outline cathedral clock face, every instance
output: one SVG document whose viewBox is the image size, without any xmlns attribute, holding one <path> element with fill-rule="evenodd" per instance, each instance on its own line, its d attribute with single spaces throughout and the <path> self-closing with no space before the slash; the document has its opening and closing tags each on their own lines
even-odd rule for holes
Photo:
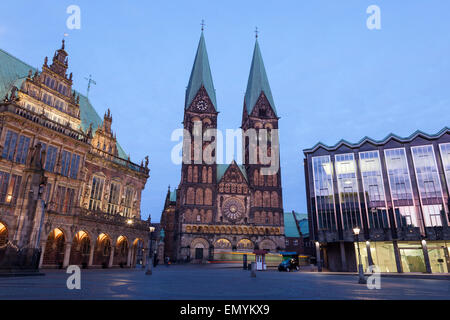
<svg viewBox="0 0 450 320">
<path fill-rule="evenodd" d="M 207 110 L 208 106 L 207 102 L 203 100 L 199 100 L 201 101 L 198 101 L 196 105 L 196 109 L 200 111 L 204 111 Z"/>
<path fill-rule="evenodd" d="M 235 222 L 241 219 L 244 215 L 244 210 L 245 212 L 244 206 L 241 201 L 235 198 L 230 198 L 226 200 L 225 200 L 222 206 L 222 210 L 224 217 L 233 222 Z"/>
</svg>

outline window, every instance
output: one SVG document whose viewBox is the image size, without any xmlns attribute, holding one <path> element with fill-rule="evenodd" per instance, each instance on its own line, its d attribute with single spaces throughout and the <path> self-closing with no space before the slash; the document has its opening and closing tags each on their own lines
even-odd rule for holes
<svg viewBox="0 0 450 320">
<path fill-rule="evenodd" d="M 335 213 L 332 177 L 332 166 L 330 156 L 321 156 L 319 157 L 313 157 L 312 160 L 313 172 L 314 188 L 316 212 L 318 220 L 319 229 L 324 230 L 336 230 L 336 226 Z"/>
<path fill-rule="evenodd" d="M 19 135 L 15 132 L 8 130 L 6 136 L 3 152 L 2 157 L 8 160 L 12 161 L 13 159 L 17 141 Z"/>
<path fill-rule="evenodd" d="M 72 156 L 72 160 L 70 168 L 70 178 L 77 179 L 78 172 L 79 168 L 80 156 L 76 154 L 73 154 Z"/>
<path fill-rule="evenodd" d="M 126 187 L 125 190 L 124 209 L 124 213 L 123 211 L 124 216 L 129 217 L 131 217 L 133 205 L 134 191 L 135 190 L 131 187 Z"/>
<path fill-rule="evenodd" d="M 57 200 L 57 211 L 60 213 L 64 214 L 68 214 L 72 213 L 73 204 L 74 204 L 75 189 L 63 187 L 64 186 L 58 186 L 57 191 L 56 202 Z"/>
<path fill-rule="evenodd" d="M 48 172 L 53 172 L 54 170 L 56 159 L 57 152 L 57 148 L 53 146 L 49 145 L 47 149 L 46 159 L 45 164 L 45 170 L 50 171 Z"/>
<path fill-rule="evenodd" d="M 10 177 L 9 173 L 1 171 L 0 172 L 0 203 L 5 203 L 8 185 L 9 183 L 9 177 Z"/>
<path fill-rule="evenodd" d="M 294 246 L 298 246 L 298 241 L 299 240 L 295 239 L 294 238 L 293 243 Z"/>
<path fill-rule="evenodd" d="M 71 157 L 71 153 L 67 151 L 63 150 L 61 160 L 61 175 L 66 176 L 68 175 L 68 173 Z"/>
<path fill-rule="evenodd" d="M 450 193 L 450 143 L 446 143 L 444 144 L 439 144 L 441 157 L 444 169 L 445 176 L 447 184 L 447 188 Z"/>
<path fill-rule="evenodd" d="M 119 204 L 120 184 L 115 182 L 111 182 L 109 197 L 109 201 L 108 205 L 107 212 L 111 214 L 115 214 L 118 212 L 119 206 Z"/>
<path fill-rule="evenodd" d="M 17 175 L 13 174 L 10 182 L 8 188 L 6 198 L 6 203 L 12 204 L 12 205 L 16 204 L 18 196 L 19 196 L 19 190 L 21 183 L 22 177 Z"/>
<path fill-rule="evenodd" d="M 16 162 L 23 164 L 25 164 L 28 152 L 28 150 L 30 142 L 30 138 L 25 136 L 20 136 L 18 145 L 17 149 L 16 158 Z"/>
<path fill-rule="evenodd" d="M 362 177 L 363 187 L 369 223 L 369 228 L 388 228 L 389 226 L 387 212 L 387 207 L 383 180 L 381 168 L 380 156 L 378 151 L 369 151 L 365 152 L 360 152 L 359 157 L 360 169 Z"/>
<path fill-rule="evenodd" d="M 425 146 L 420 146 L 411 148 L 413 158 L 420 198 L 421 199 L 422 209 L 424 217 L 425 226 L 429 227 L 434 226 L 442 226 L 441 211 L 444 210 L 443 205 L 442 190 L 432 144 Z"/>
<path fill-rule="evenodd" d="M 289 246 L 289 241 L 287 238 L 285 241 L 285 245 L 288 246 Z"/>
<path fill-rule="evenodd" d="M 390 190 L 394 205 L 395 214 L 398 226 L 400 227 L 405 226 L 413 226 L 417 227 L 418 225 L 412 192 L 409 170 L 406 157 L 406 153 L 404 148 L 399 148 L 397 149 L 393 149 L 385 150 L 386 164 L 388 173 Z"/>
<path fill-rule="evenodd" d="M 104 179 L 99 177 L 94 176 L 93 178 L 89 206 L 89 210 L 95 210 L 93 211 L 101 210 L 101 202 L 103 190 L 104 183 Z"/>
</svg>

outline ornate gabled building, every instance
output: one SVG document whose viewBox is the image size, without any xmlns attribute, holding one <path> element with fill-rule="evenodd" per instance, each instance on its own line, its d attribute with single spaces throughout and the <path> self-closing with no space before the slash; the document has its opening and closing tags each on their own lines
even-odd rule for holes
<svg viewBox="0 0 450 320">
<path fill-rule="evenodd" d="M 239 165 L 234 161 L 230 164 L 216 164 L 215 153 L 211 162 L 198 154 L 210 146 L 211 141 L 202 141 L 200 147 L 196 147 L 196 139 L 184 139 L 183 157 L 187 157 L 189 161 L 183 161 L 181 172 L 181 182 L 176 190 L 168 193 L 161 221 L 166 232 L 166 255 L 179 261 L 203 262 L 217 260 L 216 255 L 223 251 L 253 252 L 254 249 L 265 249 L 272 252 L 285 248 L 283 221 L 283 212 L 280 169 L 271 175 L 261 174 L 261 168 L 266 167 L 259 162 L 249 163 L 249 152 L 259 153 L 258 148 L 252 150 L 246 137 L 243 156 L 246 165 Z M 200 125 L 202 133 L 209 129 L 217 129 L 217 121 L 218 113 L 216 97 L 203 33 L 202 31 L 186 93 L 183 126 L 193 136 Z M 258 42 L 256 41 L 244 103 L 241 126 L 243 130 L 254 129 L 256 133 L 261 129 L 278 129 L 278 118 L 262 58 Z M 170 229 L 169 224 L 175 226 Z"/>
<path fill-rule="evenodd" d="M 4 51 L 0 50 L 0 134 L 0 263 L 2 269 L 17 269 L 40 265 L 46 267 L 64 267 L 70 264 L 76 264 L 88 267 L 132 266 L 141 259 L 148 235 L 148 222 L 141 220 L 140 204 L 142 191 L 149 176 L 148 158 L 139 165 L 132 162 L 120 146 L 112 129 L 112 116 L 109 109 L 102 120 L 86 97 L 72 89 L 72 73 L 68 74 L 68 54 L 63 40 L 61 49 L 56 51 L 50 65 L 46 57 L 41 72 Z"/>
</svg>

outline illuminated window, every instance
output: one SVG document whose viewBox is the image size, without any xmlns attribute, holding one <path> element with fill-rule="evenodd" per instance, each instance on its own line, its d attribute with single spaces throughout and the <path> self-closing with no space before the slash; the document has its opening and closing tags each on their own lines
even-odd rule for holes
<svg viewBox="0 0 450 320">
<path fill-rule="evenodd" d="M 119 204 L 120 184 L 116 182 L 111 182 L 108 207 L 107 212 L 111 214 L 115 214 L 118 212 L 119 206 Z"/>
<path fill-rule="evenodd" d="M 332 176 L 332 168 L 331 161 L 329 156 L 321 156 L 319 157 L 313 157 L 312 160 L 313 171 L 314 189 L 316 207 L 319 229 L 326 230 L 336 230 L 336 226 L 334 202 Z"/>
<path fill-rule="evenodd" d="M 335 155 L 335 164 L 337 180 L 343 224 L 344 230 L 349 230 L 357 226 L 362 227 L 361 223 L 360 206 L 358 196 L 358 185 L 356 173 L 356 164 L 353 153 L 347 154 Z"/>
<path fill-rule="evenodd" d="M 423 214 L 426 226 L 442 226 L 441 213 L 444 209 L 443 204 L 441 184 L 439 178 L 436 161 L 434 154 L 433 145 L 429 145 L 425 146 L 411 147 L 419 192 L 421 200 Z"/>
<path fill-rule="evenodd" d="M 409 170 L 406 157 L 405 148 L 399 148 L 397 149 L 393 149 L 385 150 L 385 157 L 389 180 L 390 192 L 394 203 L 396 220 L 399 227 L 406 226 L 412 226 L 417 227 L 418 225 L 416 213 L 416 209 L 414 203 L 411 185 Z"/>
<path fill-rule="evenodd" d="M 104 180 L 103 178 L 98 177 L 94 176 L 93 179 L 92 183 L 90 200 L 89 205 L 89 210 L 95 210 L 93 211 L 101 210 L 101 201 L 103 192 Z"/>
<path fill-rule="evenodd" d="M 387 208 L 384 185 L 382 174 L 380 158 L 378 151 L 368 151 L 359 153 L 359 157 L 360 169 L 362 177 L 363 187 L 369 223 L 370 228 L 388 228 L 389 226 L 387 212 Z"/>
</svg>

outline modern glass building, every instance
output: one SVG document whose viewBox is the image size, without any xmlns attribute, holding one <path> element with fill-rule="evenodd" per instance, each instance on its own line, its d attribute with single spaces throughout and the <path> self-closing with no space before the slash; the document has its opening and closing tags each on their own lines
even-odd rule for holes
<svg viewBox="0 0 450 320">
<path fill-rule="evenodd" d="M 367 137 L 355 144 L 342 140 L 332 147 L 319 143 L 312 148 L 304 150 L 304 164 L 307 195 L 310 236 L 315 242 L 317 255 L 320 255 L 321 266 L 331 271 L 356 271 L 357 265 L 356 244 L 359 240 L 364 268 L 374 264 L 383 272 L 411 272 L 448 273 L 450 269 L 449 249 L 450 245 L 449 213 L 450 163 L 450 128 L 445 128 L 436 134 L 431 135 L 418 131 L 405 139 L 392 134 L 379 142 Z M 361 231 L 357 237 L 353 232 L 353 227 L 359 227 Z"/>
</svg>

